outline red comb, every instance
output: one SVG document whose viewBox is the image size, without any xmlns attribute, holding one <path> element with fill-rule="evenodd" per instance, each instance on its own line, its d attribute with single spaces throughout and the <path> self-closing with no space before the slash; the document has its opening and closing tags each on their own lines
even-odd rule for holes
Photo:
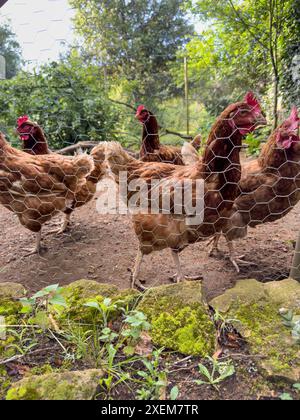
<svg viewBox="0 0 300 420">
<path fill-rule="evenodd" d="M 22 126 L 22 124 L 23 124 L 29 120 L 29 117 L 25 115 L 26 116 L 22 116 L 17 119 L 17 123 L 18 127 Z"/>
<path fill-rule="evenodd" d="M 252 91 L 251 91 L 247 93 L 244 99 L 245 102 L 250 106 L 254 108 L 255 108 L 259 107 L 260 110 L 260 105 L 260 104 L 257 99 L 255 95 Z"/>
<path fill-rule="evenodd" d="M 136 116 L 138 116 L 144 109 L 145 111 L 145 106 L 144 105 L 140 105 L 140 107 L 139 105 L 137 109 Z"/>
</svg>

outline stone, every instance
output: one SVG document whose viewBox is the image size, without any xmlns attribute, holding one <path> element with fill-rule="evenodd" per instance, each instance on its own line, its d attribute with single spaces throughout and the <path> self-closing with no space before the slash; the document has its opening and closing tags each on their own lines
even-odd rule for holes
<svg viewBox="0 0 300 420">
<path fill-rule="evenodd" d="M 214 299 L 209 303 L 213 308 L 223 314 L 225 318 L 239 320 L 234 325 L 247 340 L 249 344 L 251 353 L 263 357 L 257 359 L 259 366 L 269 379 L 282 380 L 294 383 L 300 380 L 300 347 L 292 337 L 291 330 L 283 324 L 283 319 L 280 314 L 280 309 L 284 307 L 288 310 L 293 310 L 295 315 L 300 314 L 300 283 L 290 279 L 280 281 L 267 283 L 263 284 L 255 280 L 242 280 L 238 282 L 234 288 L 226 291 L 225 294 Z"/>
<path fill-rule="evenodd" d="M 103 372 L 101 370 L 92 369 L 84 371 L 78 371 L 59 373 L 53 373 L 37 376 L 32 376 L 24 378 L 14 384 L 7 393 L 6 400 L 93 400 L 96 395 L 99 381 L 103 376 Z"/>
<path fill-rule="evenodd" d="M 207 306 L 203 300 L 200 282 L 190 282 L 186 281 L 178 284 L 160 286 L 147 291 L 138 306 L 137 309 L 146 314 L 152 327 L 150 333 L 153 343 L 157 346 L 165 347 L 185 354 L 205 356 L 213 354 L 215 345 L 215 336 L 216 332 L 213 323 L 210 318 Z"/>
</svg>

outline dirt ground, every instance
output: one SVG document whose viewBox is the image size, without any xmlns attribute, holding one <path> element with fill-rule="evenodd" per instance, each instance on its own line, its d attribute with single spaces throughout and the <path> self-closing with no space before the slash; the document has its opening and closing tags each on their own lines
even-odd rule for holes
<svg viewBox="0 0 300 420">
<path fill-rule="evenodd" d="M 1 234 L 0 265 L 0 282 L 9 281 L 21 283 L 30 291 L 36 291 L 50 284 L 58 283 L 64 285 L 79 279 L 90 279 L 105 283 L 111 283 L 123 288 L 128 288 L 130 283 L 130 268 L 133 266 L 137 248 L 137 241 L 134 234 L 129 216 L 100 215 L 96 212 L 96 199 L 74 212 L 71 233 L 60 235 L 48 234 L 53 227 L 51 222 L 43 228 L 43 243 L 48 249 L 42 256 L 35 255 L 27 257 L 24 248 L 31 248 L 35 242 L 35 236 L 20 225 L 15 215 L 0 206 L 0 228 Z M 226 244 L 222 240 L 221 247 L 224 253 L 215 258 L 208 258 L 206 243 L 200 243 L 190 246 L 182 252 L 181 259 L 186 275 L 203 275 L 203 283 L 207 298 L 211 298 L 232 287 L 237 279 L 254 278 L 262 281 L 279 280 L 287 277 L 293 254 L 293 243 L 300 229 L 300 221 L 299 216 L 300 204 L 284 218 L 272 224 L 266 224 L 250 230 L 247 238 L 236 243 L 237 253 L 245 255 L 245 259 L 254 265 L 241 267 L 241 273 L 237 274 L 228 259 Z M 146 280 L 146 286 L 154 286 L 170 282 L 170 277 L 176 271 L 168 249 L 160 253 L 154 253 L 146 258 L 142 268 L 141 279 Z M 61 216 L 57 216 L 55 221 L 60 221 Z"/>
</svg>

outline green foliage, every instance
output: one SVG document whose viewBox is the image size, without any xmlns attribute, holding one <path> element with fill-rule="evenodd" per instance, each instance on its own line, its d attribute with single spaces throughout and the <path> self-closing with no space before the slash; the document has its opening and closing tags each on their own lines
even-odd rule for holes
<svg viewBox="0 0 300 420">
<path fill-rule="evenodd" d="M 16 119 L 21 115 L 29 115 L 31 119 L 38 122 L 44 128 L 51 148 L 61 148 L 81 140 L 104 140 L 108 137 L 114 138 L 113 132 L 116 128 L 117 118 L 116 112 L 104 91 L 103 80 L 99 75 L 99 69 L 92 65 L 85 65 L 75 52 L 63 61 L 42 66 L 40 70 L 33 73 L 23 72 L 11 80 L 1 82 L 0 89 L 0 127 L 9 128 L 8 134 L 13 137 L 14 133 L 13 128 L 16 124 Z"/>
<path fill-rule="evenodd" d="M 60 288 L 58 284 L 54 284 L 56 285 L 51 285 L 46 287 L 40 291 L 36 293 L 30 298 L 25 298 L 19 299 L 23 306 L 21 313 L 30 313 L 35 312 L 35 314 L 39 313 L 42 314 L 41 309 L 45 309 L 45 313 L 50 311 L 54 311 L 59 312 L 63 306 L 64 309 L 67 305 L 67 304 L 62 294 L 62 288 Z"/>
<path fill-rule="evenodd" d="M 153 358 L 150 360 L 142 360 L 145 370 L 141 370 L 137 372 L 138 376 L 143 379 L 141 379 L 143 386 L 137 392 L 137 398 L 141 400 L 155 400 L 162 399 L 162 394 L 165 390 L 167 385 L 167 372 L 160 370 L 160 360 L 161 354 L 163 350 L 161 349 L 153 352 Z"/>
<path fill-rule="evenodd" d="M 300 344 L 300 315 L 296 315 L 295 316 L 294 311 L 290 310 L 286 312 L 282 311 L 281 312 L 281 316 L 283 319 L 283 324 L 292 331 L 292 336 L 296 343 Z"/>
<path fill-rule="evenodd" d="M 225 380 L 235 374 L 235 368 L 232 361 L 220 362 L 214 358 L 208 357 L 207 359 L 209 360 L 212 366 L 212 370 L 210 372 L 205 365 L 201 364 L 198 365 L 199 373 L 207 379 L 203 380 L 197 380 L 194 382 L 198 385 L 202 385 L 207 384 L 212 386 L 218 390 L 218 385 Z"/>
<path fill-rule="evenodd" d="M 182 2 L 178 0 L 152 0 L 148 1 L 138 0 L 107 0 L 100 2 L 93 0 L 71 0 L 71 4 L 77 11 L 75 23 L 78 32 L 85 42 L 83 54 L 87 59 L 97 62 L 108 80 L 117 80 L 117 84 L 123 82 L 123 92 L 134 102 L 148 100 L 152 100 L 151 106 L 157 101 L 167 97 L 174 92 L 174 86 L 168 70 L 168 64 L 175 60 L 178 48 L 182 47 L 186 41 L 186 37 L 194 31 L 182 7 Z"/>
<path fill-rule="evenodd" d="M 300 108 L 300 41 L 299 43 L 300 35 L 300 15 L 299 0 L 291 0 L 290 14 L 287 19 L 288 36 L 285 37 L 283 45 L 283 50 L 284 68 L 282 84 L 283 91 L 285 92 L 284 99 L 285 104 L 288 106 L 296 105 Z"/>
<path fill-rule="evenodd" d="M 197 94 L 210 112 L 223 109 L 225 104 L 241 96 L 246 90 L 251 89 L 262 95 L 267 95 L 273 100 L 273 91 L 274 83 L 282 77 L 284 62 L 283 56 L 284 52 L 283 46 L 289 36 L 289 19 L 294 18 L 290 7 L 293 0 L 282 0 L 275 2 L 271 0 L 264 0 L 257 2 L 249 0 L 221 0 L 217 2 L 212 0 L 188 1 L 189 7 L 193 12 L 203 23 L 203 33 L 191 40 L 186 49 L 190 64 L 190 79 Z"/>
<path fill-rule="evenodd" d="M 21 49 L 19 43 L 18 43 L 14 34 L 11 30 L 8 24 L 3 24 L 5 25 L 0 26 L 0 55 L 4 56 L 6 63 L 6 78 L 10 79 L 16 75 L 20 68 L 22 58 L 21 55 Z"/>
</svg>

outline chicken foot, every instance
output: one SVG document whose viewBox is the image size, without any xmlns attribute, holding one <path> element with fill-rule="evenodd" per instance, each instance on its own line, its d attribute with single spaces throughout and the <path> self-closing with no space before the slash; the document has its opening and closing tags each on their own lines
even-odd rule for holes
<svg viewBox="0 0 300 420">
<path fill-rule="evenodd" d="M 173 282 L 178 283 L 184 280 L 199 280 L 203 279 L 203 276 L 202 275 L 194 276 L 185 276 L 183 273 L 179 257 L 179 253 L 177 251 L 173 250 L 171 250 L 171 253 L 172 257 L 177 269 L 177 273 L 171 278 Z"/>
<path fill-rule="evenodd" d="M 207 246 L 208 247 L 209 247 L 208 255 L 209 257 L 213 256 L 215 252 L 219 252 L 219 248 L 218 247 L 219 241 L 221 237 L 221 234 L 219 233 L 217 233 L 213 238 L 208 241 Z"/>
<path fill-rule="evenodd" d="M 24 248 L 25 251 L 29 251 L 28 252 L 24 257 L 26 257 L 37 254 L 39 255 L 42 252 L 40 251 L 47 249 L 41 245 L 42 233 L 41 229 L 40 231 L 36 233 L 36 246 L 32 249 L 26 249 Z"/>
<path fill-rule="evenodd" d="M 71 214 L 67 213 L 64 214 L 63 222 L 61 224 L 60 222 L 60 227 L 61 228 L 52 230 L 47 233 L 48 235 L 53 234 L 60 234 L 65 233 L 68 229 L 70 225 Z"/>
<path fill-rule="evenodd" d="M 229 257 L 231 262 L 235 268 L 238 274 L 239 272 L 240 274 L 240 268 L 238 264 L 248 266 L 255 265 L 255 263 L 246 261 L 241 258 L 245 257 L 243 256 L 236 257 L 235 254 L 233 243 L 226 239 L 229 250 Z"/>
</svg>

